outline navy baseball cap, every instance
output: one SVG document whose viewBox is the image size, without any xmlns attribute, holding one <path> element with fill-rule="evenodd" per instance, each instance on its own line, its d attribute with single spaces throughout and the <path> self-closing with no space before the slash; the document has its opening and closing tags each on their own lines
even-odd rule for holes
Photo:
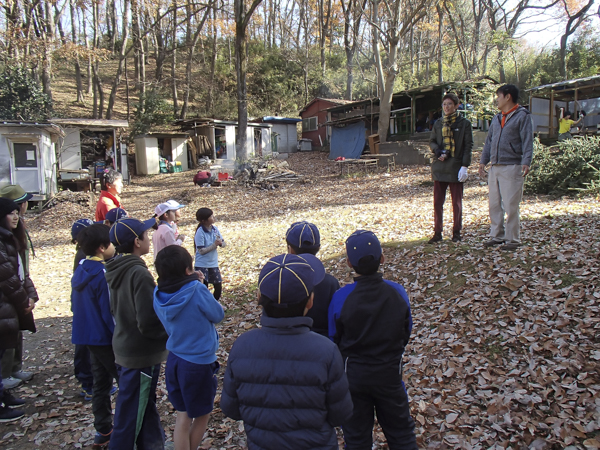
<svg viewBox="0 0 600 450">
<path fill-rule="evenodd" d="M 365 230 L 357 230 L 346 239 L 346 250 L 348 258 L 352 266 L 358 266 L 360 259 L 366 256 L 372 256 L 378 260 L 382 254 L 382 249 L 379 240 L 373 232 Z"/>
<path fill-rule="evenodd" d="M 71 230 L 72 240 L 76 240 L 78 235 L 83 229 L 88 227 L 89 226 L 95 224 L 93 223 L 96 223 L 89 219 L 77 219 L 73 224 Z"/>
<path fill-rule="evenodd" d="M 314 291 L 314 287 L 323 280 L 325 274 L 325 270 L 320 260 L 314 256 L 310 254 L 295 255 L 291 254 L 282 254 L 274 257 L 268 260 L 260 271 L 258 286 L 260 293 L 280 305 L 285 304 L 293 304 L 298 303 L 307 298 Z"/>
<path fill-rule="evenodd" d="M 105 218 L 107 220 L 111 223 L 113 223 L 120 219 L 128 217 L 127 213 L 124 209 L 120 208 L 113 208 L 106 213 Z"/>
<path fill-rule="evenodd" d="M 124 218 L 115 222 L 110 229 L 110 241 L 116 246 L 124 245 L 132 241 L 137 238 L 140 238 L 145 231 L 151 228 L 156 224 L 156 220 L 152 218 L 145 221 L 141 221 L 133 218 Z"/>
<path fill-rule="evenodd" d="M 316 225 L 305 221 L 297 222 L 292 224 L 286 233 L 286 242 L 301 249 L 314 249 L 320 247 L 320 234 Z"/>
</svg>

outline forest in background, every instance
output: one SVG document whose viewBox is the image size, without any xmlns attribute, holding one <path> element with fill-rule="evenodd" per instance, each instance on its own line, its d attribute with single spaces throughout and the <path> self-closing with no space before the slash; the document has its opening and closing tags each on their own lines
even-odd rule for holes
<svg viewBox="0 0 600 450">
<path fill-rule="evenodd" d="M 186 117 L 236 118 L 241 95 L 239 79 L 246 78 L 249 116 L 277 115 L 296 116 L 305 103 L 316 96 L 355 100 L 379 96 L 384 101 L 402 89 L 444 81 L 465 80 L 487 75 L 501 82 L 510 82 L 526 87 L 600 73 L 600 33 L 596 25 L 599 15 L 597 0 L 257 0 L 166 0 L 2 0 L 1 35 L 1 62 L 6 73 L 20 69 L 39 81 L 45 95 L 54 101 L 54 115 L 101 118 L 139 118 L 146 115 L 153 124 Z M 559 24 L 563 34 L 558 47 L 542 50 L 529 46 L 523 37 L 528 30 L 545 28 L 550 22 Z M 236 64 L 245 64 L 245 76 L 236 74 Z"/>
</svg>

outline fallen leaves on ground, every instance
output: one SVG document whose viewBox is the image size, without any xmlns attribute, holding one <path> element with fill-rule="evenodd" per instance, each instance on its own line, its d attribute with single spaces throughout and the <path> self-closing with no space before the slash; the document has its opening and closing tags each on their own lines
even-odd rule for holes
<svg viewBox="0 0 600 450">
<path fill-rule="evenodd" d="M 185 204 L 179 229 L 187 238 L 184 245 L 192 252 L 196 210 L 204 205 L 213 209 L 228 246 L 219 251 L 220 265 L 224 278 L 223 304 L 228 314 L 218 328 L 221 338 L 219 361 L 223 366 L 234 338 L 257 325 L 260 311 L 254 299 L 259 269 L 268 258 L 286 251 L 285 232 L 293 221 L 308 220 L 319 226 L 322 242 L 320 256 L 328 270 L 344 284 L 353 281 L 343 256 L 345 238 L 358 228 L 374 230 L 385 247 L 384 277 L 403 284 L 411 297 L 414 332 L 405 354 L 404 373 L 420 448 L 502 449 L 600 449 L 600 344 L 599 219 L 600 207 L 595 199 L 525 197 L 521 205 L 523 247 L 510 252 L 481 245 L 489 229 L 486 186 L 473 173 L 465 188 L 462 241 L 456 244 L 446 240 L 434 246 L 425 243 L 432 234 L 432 186 L 428 167 L 400 167 L 393 172 L 339 177 L 339 169 L 321 153 L 300 153 L 289 156 L 290 169 L 311 182 L 281 184 L 277 189 L 267 191 L 233 184 L 215 188 L 193 187 L 192 172 L 135 178 L 123 193 L 123 205 L 133 217 L 149 218 L 157 204 L 171 198 Z M 79 217 L 93 217 L 94 207 L 65 201 L 40 214 L 27 217 L 37 256 L 32 262 L 32 276 L 41 298 L 35 311 L 39 332 L 26 337 L 26 367 L 37 372 L 35 379 L 15 392 L 28 400 L 27 415 L 19 423 L 6 425 L 0 443 L 6 449 L 82 448 L 90 445 L 93 438 L 91 404 L 82 402 L 72 371 L 72 347 L 70 343 L 70 280 L 75 249 L 70 242 L 70 224 Z M 223 417 L 219 410 L 219 394 L 202 449 L 246 448 L 242 424 Z M 161 376 L 158 392 L 159 412 L 168 437 L 172 435 L 175 417 Z M 447 200 L 444 236 L 451 236 L 451 206 Z M 379 449 L 386 445 L 379 427 L 374 433 Z M 152 257 L 145 258 L 152 271 Z"/>
</svg>

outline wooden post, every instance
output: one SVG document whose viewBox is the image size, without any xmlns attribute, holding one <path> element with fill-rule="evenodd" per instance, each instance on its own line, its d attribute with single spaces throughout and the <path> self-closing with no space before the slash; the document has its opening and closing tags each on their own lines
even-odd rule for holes
<svg viewBox="0 0 600 450">
<path fill-rule="evenodd" d="M 554 92 L 555 91 L 551 90 L 550 102 L 549 121 L 549 137 L 554 137 L 554 125 L 553 121 L 554 115 Z"/>
</svg>

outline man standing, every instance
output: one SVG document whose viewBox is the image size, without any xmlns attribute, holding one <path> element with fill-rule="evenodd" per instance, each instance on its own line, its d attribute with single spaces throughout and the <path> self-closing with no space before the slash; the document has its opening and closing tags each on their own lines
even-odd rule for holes
<svg viewBox="0 0 600 450">
<path fill-rule="evenodd" d="M 521 245 L 520 231 L 519 205 L 522 198 L 524 178 L 529 171 L 533 153 L 533 126 L 530 112 L 517 104 L 519 93 L 518 87 L 511 85 L 503 85 L 496 91 L 497 97 L 497 105 L 501 112 L 492 119 L 482 154 L 479 169 L 479 175 L 485 179 L 485 165 L 491 164 L 488 175 L 489 197 L 489 211 L 491 224 L 490 239 L 484 242 L 484 246 L 489 247 L 496 245 L 503 244 L 501 248 L 505 250 L 514 250 Z M 506 212 L 506 225 L 504 218 Z"/>
</svg>

